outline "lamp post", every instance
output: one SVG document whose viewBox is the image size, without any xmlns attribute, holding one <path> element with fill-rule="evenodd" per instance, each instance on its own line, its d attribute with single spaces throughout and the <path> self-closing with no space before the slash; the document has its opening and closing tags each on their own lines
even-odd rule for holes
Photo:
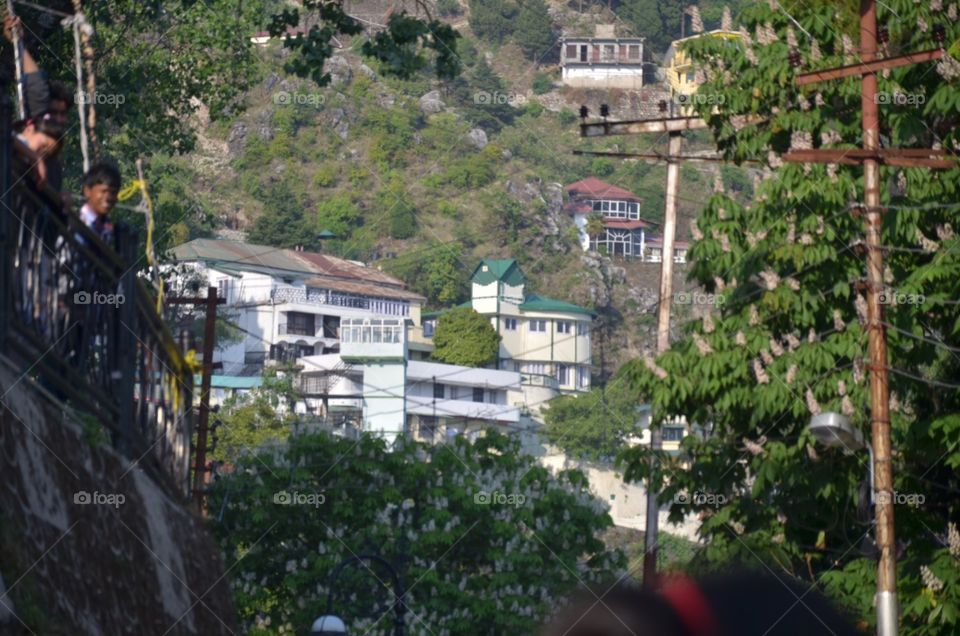
<svg viewBox="0 0 960 636">
<path fill-rule="evenodd" d="M 861 432 L 852 426 L 848 418 L 842 414 L 827 412 L 812 417 L 808 428 L 817 440 L 826 447 L 842 447 L 848 455 L 866 448 L 869 456 L 869 479 L 871 504 L 875 502 L 874 467 L 874 459 L 872 446 L 866 443 Z"/>
<path fill-rule="evenodd" d="M 340 562 L 331 575 L 330 586 L 327 599 L 326 614 L 318 618 L 314 622 L 310 632 L 310 636 L 323 636 L 344 635 L 348 634 L 345 623 L 342 619 L 333 614 L 333 606 L 336 583 L 340 575 L 345 568 L 352 565 L 361 564 L 365 561 L 372 561 L 382 566 L 390 573 L 393 585 L 395 618 L 394 619 L 394 636 L 404 636 L 405 628 L 404 618 L 405 610 L 404 597 L 405 593 L 398 573 L 391 563 L 379 555 L 371 554 L 362 554 L 349 557 Z"/>
<path fill-rule="evenodd" d="M 829 447 L 842 447 L 849 454 L 859 450 L 867 449 L 869 456 L 869 475 L 871 504 L 875 504 L 874 455 L 871 445 L 866 443 L 861 432 L 852 426 L 848 418 L 841 414 L 827 412 L 814 416 L 811 420 L 808 428 L 818 441 Z M 881 636 L 896 635 L 898 627 L 897 617 L 898 609 L 894 603 L 884 602 L 885 595 L 878 578 L 877 599 L 877 634 Z"/>
</svg>

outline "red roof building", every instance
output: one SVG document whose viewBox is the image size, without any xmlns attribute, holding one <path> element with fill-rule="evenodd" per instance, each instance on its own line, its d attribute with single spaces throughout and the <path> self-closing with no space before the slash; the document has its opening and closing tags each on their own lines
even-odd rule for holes
<svg viewBox="0 0 960 636">
<path fill-rule="evenodd" d="M 588 177 L 565 187 L 569 199 L 564 209 L 571 214 L 578 229 L 581 245 L 585 251 L 601 251 L 613 256 L 653 262 L 659 262 L 662 249 L 657 238 L 650 236 L 658 224 L 641 217 L 641 207 L 643 200 L 632 192 L 594 177 Z M 674 253 L 676 262 L 686 262 L 686 245 L 678 242 Z M 602 218 L 602 231 L 591 234 L 594 214 Z"/>
</svg>

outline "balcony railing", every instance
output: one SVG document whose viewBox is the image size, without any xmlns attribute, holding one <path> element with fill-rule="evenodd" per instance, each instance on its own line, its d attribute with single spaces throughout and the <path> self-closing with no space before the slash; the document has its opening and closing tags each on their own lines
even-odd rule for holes
<svg viewBox="0 0 960 636">
<path fill-rule="evenodd" d="M 556 377 L 547 375 L 530 373 L 521 373 L 521 383 L 530 386 L 540 386 L 553 389 L 558 389 L 559 385 Z"/>
<path fill-rule="evenodd" d="M 155 307 L 156 302 L 138 278 L 135 267 L 136 235 L 123 224 L 117 224 L 109 246 L 81 222 L 75 211 L 63 209 L 56 192 L 36 188 L 27 167 L 12 153 L 10 123 L 12 119 L 10 98 L 0 100 L 0 276 L 0 351 L 58 399 L 95 418 L 109 432 L 113 446 L 142 467 L 175 496 L 188 496 L 193 376 Z"/>
</svg>

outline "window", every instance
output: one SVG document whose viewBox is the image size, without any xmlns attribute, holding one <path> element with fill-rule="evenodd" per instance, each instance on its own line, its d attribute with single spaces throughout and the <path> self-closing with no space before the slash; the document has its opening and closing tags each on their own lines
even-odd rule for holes
<svg viewBox="0 0 960 636">
<path fill-rule="evenodd" d="M 640 60 L 640 45 L 629 45 L 628 50 L 628 56 L 630 60 Z"/>
<path fill-rule="evenodd" d="M 444 385 L 437 383 L 433 383 L 433 397 L 436 399 L 444 399 Z"/>
<path fill-rule="evenodd" d="M 613 61 L 615 58 L 615 49 L 614 45 L 603 45 L 603 61 Z"/>
<path fill-rule="evenodd" d="M 581 388 L 585 388 L 589 387 L 590 381 L 590 370 L 587 366 L 578 367 L 578 386 Z"/>
<path fill-rule="evenodd" d="M 432 440 L 435 438 L 437 429 L 437 418 L 433 416 L 419 416 L 420 424 L 420 431 L 419 431 L 421 438 Z"/>
<path fill-rule="evenodd" d="M 565 52 L 565 57 L 568 59 L 576 59 L 577 55 L 577 45 L 566 45 Z"/>
<path fill-rule="evenodd" d="M 423 322 L 423 335 L 426 337 L 433 337 L 435 329 L 436 324 L 436 320 L 427 320 Z"/>
<path fill-rule="evenodd" d="M 481 387 L 474 387 L 473 390 L 473 402 L 477 402 L 482 403 L 484 400 L 484 389 Z"/>
<path fill-rule="evenodd" d="M 684 436 L 684 427 L 668 427 L 666 426 L 662 428 L 662 441 L 681 441 Z"/>
<path fill-rule="evenodd" d="M 570 334 L 572 330 L 572 323 L 568 321 L 556 321 L 556 327 L 557 333 Z"/>
<path fill-rule="evenodd" d="M 517 320 L 514 318 L 504 318 L 504 328 L 509 331 L 517 331 Z"/>
<path fill-rule="evenodd" d="M 546 332 L 546 320 L 538 319 L 531 319 L 529 322 L 529 330 L 532 332 Z"/>
<path fill-rule="evenodd" d="M 222 278 L 217 281 L 218 297 L 227 300 L 227 302 L 230 302 L 230 293 L 233 287 L 231 279 L 227 278 Z"/>
<path fill-rule="evenodd" d="M 536 375 L 543 375 L 545 371 L 545 365 L 542 363 L 529 363 L 525 365 L 525 372 L 529 374 Z"/>
<path fill-rule="evenodd" d="M 588 336 L 590 332 L 589 328 L 589 324 L 584 322 L 577 322 L 577 336 Z"/>
<path fill-rule="evenodd" d="M 556 375 L 557 379 L 559 385 L 563 386 L 568 385 L 569 381 L 569 366 L 561 364 L 557 366 L 557 371 Z"/>
<path fill-rule="evenodd" d="M 639 213 L 638 204 L 632 202 L 628 204 L 628 213 L 629 219 L 634 220 L 639 220 Z"/>
<path fill-rule="evenodd" d="M 316 335 L 315 324 L 315 315 L 306 313 L 296 312 L 287 312 L 287 317 L 286 334 L 312 336 Z"/>
</svg>

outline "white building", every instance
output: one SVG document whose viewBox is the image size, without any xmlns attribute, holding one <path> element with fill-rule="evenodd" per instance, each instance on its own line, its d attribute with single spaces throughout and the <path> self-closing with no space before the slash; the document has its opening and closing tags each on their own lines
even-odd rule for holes
<svg viewBox="0 0 960 636">
<path fill-rule="evenodd" d="M 591 382 L 592 353 L 591 348 L 591 328 L 594 312 L 570 303 L 525 292 L 526 278 L 514 259 L 484 259 L 474 270 L 471 280 L 472 299 L 466 305 L 490 319 L 491 324 L 501 337 L 498 368 L 521 373 L 527 408 L 534 409 L 560 392 L 568 393 L 589 391 Z M 431 337 L 442 312 L 424 314 L 424 336 Z"/>
<path fill-rule="evenodd" d="M 582 88 L 618 89 L 639 90 L 643 85 L 643 38 L 632 37 L 628 38 L 616 37 L 614 25 L 597 25 L 595 37 L 582 37 L 566 36 L 562 39 L 561 50 L 562 82 L 568 86 Z"/>
<path fill-rule="evenodd" d="M 300 368 L 300 391 L 304 398 L 297 410 L 331 421 L 351 424 L 363 431 L 384 437 L 389 443 L 404 433 L 422 441 L 441 441 L 459 433 L 475 436 L 491 426 L 510 433 L 530 424 L 521 414 L 524 399 L 519 373 L 514 372 L 466 367 L 408 359 L 405 324 L 399 318 L 346 318 L 342 323 L 341 353 L 306 356 L 297 361 Z"/>
<path fill-rule="evenodd" d="M 238 329 L 242 339 L 218 347 L 217 360 L 223 364 L 222 376 L 258 376 L 269 359 L 294 361 L 297 357 L 339 352 L 341 321 L 346 318 L 395 317 L 410 325 L 419 325 L 423 297 L 407 290 L 403 282 L 377 269 L 325 254 L 300 251 L 223 240 L 197 239 L 174 248 L 173 254 L 177 265 L 186 265 L 200 285 L 199 294 L 203 295 L 205 286 L 213 286 L 226 301 L 219 309 Z"/>
<path fill-rule="evenodd" d="M 642 217 L 642 200 L 631 192 L 592 176 L 568 185 L 565 189 L 569 199 L 564 208 L 572 216 L 578 232 L 579 241 L 584 251 L 600 251 L 612 257 L 658 263 L 662 261 L 662 239 L 658 234 L 657 223 Z M 674 244 L 674 263 L 686 263 L 688 246 L 686 242 L 677 240 Z M 591 216 L 597 217 L 597 227 L 591 230 Z"/>
</svg>

